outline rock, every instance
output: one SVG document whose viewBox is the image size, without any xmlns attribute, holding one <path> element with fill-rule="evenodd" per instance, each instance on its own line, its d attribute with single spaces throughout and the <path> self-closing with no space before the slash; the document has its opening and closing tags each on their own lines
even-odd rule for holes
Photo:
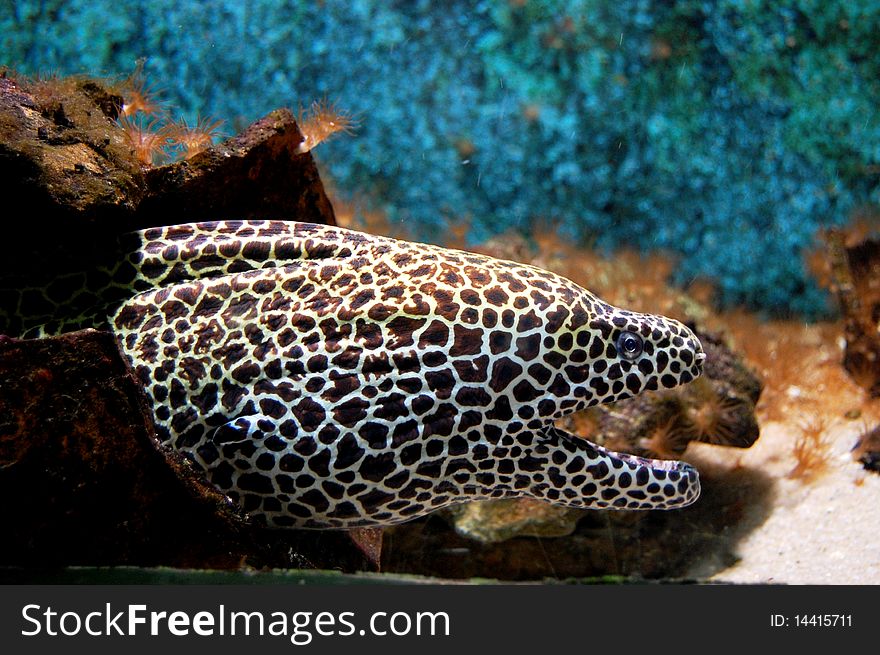
<svg viewBox="0 0 880 655">
<path fill-rule="evenodd" d="M 16 79 L 0 78 L 0 175 L 7 203 L 11 197 L 32 216 L 45 217 L 45 221 L 22 221 L 9 215 L 4 222 L 4 230 L 20 230 L 23 235 L 42 235 L 46 228 L 71 228 L 73 222 L 112 225 L 127 215 L 131 215 L 144 194 L 146 180 L 140 165 L 131 155 L 122 131 L 114 121 L 123 99 L 100 83 L 86 78 L 69 78 L 19 83 Z"/>
<path fill-rule="evenodd" d="M 483 543 L 498 543 L 517 536 L 558 537 L 571 534 L 583 512 L 579 510 L 556 506 L 529 499 L 509 499 L 494 501 L 466 503 L 452 507 L 448 511 L 452 518 L 455 530 L 458 534 Z"/>
<path fill-rule="evenodd" d="M 0 493 L 19 502 L 0 505 L 0 518 L 10 538 L 0 544 L 0 565 L 138 564 L 206 568 L 237 568 L 246 564 L 251 566 L 336 568 L 349 571 L 378 568 L 382 542 L 381 529 L 353 535 L 342 532 L 323 534 L 312 531 L 271 531 L 252 527 L 229 501 L 213 489 L 185 458 L 155 442 L 150 415 L 138 386 L 121 359 L 114 337 L 106 332 L 87 330 L 44 339 L 22 341 L 0 336 Z"/>
<path fill-rule="evenodd" d="M 368 562 L 378 570 L 380 566 L 382 546 L 384 534 L 384 528 L 380 527 L 364 527 L 362 528 L 355 528 L 347 531 L 348 535 L 352 542 L 364 556 Z"/>
<path fill-rule="evenodd" d="M 858 439 L 853 449 L 853 454 L 856 460 L 862 464 L 865 470 L 880 473 L 880 425 L 863 433 Z"/>
<path fill-rule="evenodd" d="M 846 343 L 843 362 L 844 367 L 857 384 L 867 390 L 872 397 L 880 397 L 880 239 L 868 237 L 849 244 L 843 231 L 831 230 L 826 235 L 834 282 L 833 288 L 838 299 L 843 317 Z"/>
<path fill-rule="evenodd" d="M 229 139 L 189 159 L 148 170 L 145 196 L 137 209 L 138 225 L 155 225 L 158 218 L 165 222 L 170 215 L 179 223 L 229 218 L 289 220 L 336 225 L 333 209 L 325 193 L 310 153 L 297 154 L 296 149 L 303 138 L 289 109 L 278 109 L 252 124 L 240 135 Z"/>
<path fill-rule="evenodd" d="M 302 137 L 290 110 L 276 110 L 247 128 L 244 132 L 183 161 L 156 167 L 141 164 L 117 119 L 123 99 L 101 80 L 79 77 L 35 81 L 22 78 L 0 77 L 0 188 L 6 203 L 22 209 L 27 220 L 17 213 L 7 213 L 3 225 L 5 242 L 17 244 L 0 261 L 0 275 L 21 274 L 28 280 L 50 280 L 60 274 L 84 269 L 114 246 L 117 235 L 140 228 L 193 221 L 250 218 L 284 219 L 335 225 L 335 217 L 310 153 L 293 154 Z"/>
<path fill-rule="evenodd" d="M 109 333 L 87 330 L 51 338 L 23 341 L 0 337 L 0 493 L 6 500 L 0 506 L 4 537 L 0 542 L 0 566 L 125 565 L 201 568 L 280 567 L 361 569 L 372 568 L 343 532 L 271 531 L 251 527 L 224 496 L 215 491 L 185 459 L 154 441 L 150 415 L 137 386 Z"/>
</svg>

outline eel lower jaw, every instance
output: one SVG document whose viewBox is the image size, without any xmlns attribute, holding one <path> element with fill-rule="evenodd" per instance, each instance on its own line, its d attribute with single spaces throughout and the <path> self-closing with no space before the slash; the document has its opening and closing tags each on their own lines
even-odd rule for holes
<svg viewBox="0 0 880 655">
<path fill-rule="evenodd" d="M 557 435 L 574 446 L 592 460 L 607 465 L 608 478 L 597 482 L 618 488 L 624 493 L 632 496 L 634 492 L 642 492 L 645 496 L 644 502 L 637 506 L 632 504 L 616 507 L 622 509 L 679 509 L 692 504 L 700 497 L 701 489 L 699 474 L 695 467 L 683 461 L 647 458 L 625 453 L 608 450 L 588 440 L 558 431 Z M 629 473 L 627 484 L 621 484 L 620 473 Z"/>
</svg>

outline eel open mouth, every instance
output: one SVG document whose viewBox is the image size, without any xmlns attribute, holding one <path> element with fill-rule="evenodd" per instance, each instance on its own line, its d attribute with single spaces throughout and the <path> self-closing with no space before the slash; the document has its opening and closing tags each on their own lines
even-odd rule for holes
<svg viewBox="0 0 880 655">
<path fill-rule="evenodd" d="M 572 480 L 580 473 L 586 474 L 589 482 L 581 488 L 583 506 L 614 509 L 678 509 L 689 505 L 696 501 L 700 494 L 700 481 L 697 469 L 683 461 L 645 458 L 630 454 L 611 451 L 579 437 L 553 428 L 550 437 L 558 437 L 557 445 L 568 452 L 572 460 L 579 456 L 586 459 L 581 471 L 575 471 Z"/>
</svg>

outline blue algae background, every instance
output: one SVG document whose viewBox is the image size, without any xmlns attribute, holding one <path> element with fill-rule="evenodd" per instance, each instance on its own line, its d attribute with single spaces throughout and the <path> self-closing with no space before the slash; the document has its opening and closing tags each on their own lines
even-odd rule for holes
<svg viewBox="0 0 880 655">
<path fill-rule="evenodd" d="M 473 244 L 507 229 L 527 233 L 534 223 L 557 225 L 565 238 L 609 249 L 623 245 L 676 252 L 678 283 L 700 276 L 714 279 L 723 305 L 744 304 L 776 315 L 820 316 L 829 307 L 804 266 L 803 255 L 822 226 L 847 223 L 857 209 L 880 202 L 880 2 L 843 0 L 720 0 L 716 2 L 624 0 L 538 1 L 236 1 L 0 0 L 0 49 L 5 63 L 22 71 L 126 75 L 146 56 L 145 73 L 181 115 L 223 118 L 236 130 L 278 106 L 295 106 L 326 96 L 362 116 L 359 133 L 320 146 L 316 153 L 341 194 L 367 200 L 422 239 L 439 240 L 451 222 L 467 221 Z"/>
</svg>

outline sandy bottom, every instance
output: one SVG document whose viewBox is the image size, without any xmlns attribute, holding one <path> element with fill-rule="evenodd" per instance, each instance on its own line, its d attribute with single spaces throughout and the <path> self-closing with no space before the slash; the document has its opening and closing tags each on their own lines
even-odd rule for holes
<svg viewBox="0 0 880 655">
<path fill-rule="evenodd" d="M 736 470 L 749 472 L 743 490 L 748 495 L 748 480 L 762 480 L 754 483 L 769 502 L 747 506 L 739 527 L 730 534 L 729 550 L 739 561 L 709 576 L 713 581 L 745 583 L 834 584 L 880 584 L 880 541 L 877 536 L 880 525 L 880 474 L 867 472 L 853 458 L 851 449 L 865 425 L 861 420 L 852 420 L 830 425 L 826 434 L 829 446 L 823 470 L 811 477 L 788 477 L 796 463 L 791 446 L 798 436 L 799 424 L 774 422 L 764 426 L 759 441 L 731 464 L 729 455 L 710 446 L 694 445 L 693 460 L 716 481 L 724 480 Z M 708 562 L 695 564 L 692 576 L 704 579 Z M 717 562 L 711 568 L 718 571 Z"/>
</svg>

